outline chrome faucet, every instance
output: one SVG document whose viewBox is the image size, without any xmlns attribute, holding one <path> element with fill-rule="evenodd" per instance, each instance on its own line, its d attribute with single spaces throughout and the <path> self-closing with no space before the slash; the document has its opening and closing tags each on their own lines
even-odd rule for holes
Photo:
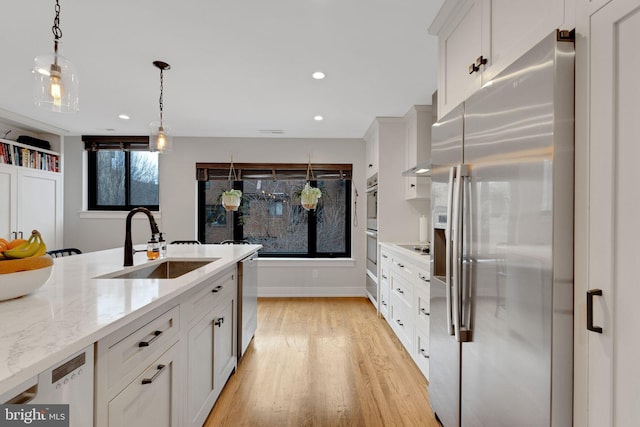
<svg viewBox="0 0 640 427">
<path fill-rule="evenodd" d="M 149 220 L 152 236 L 159 233 L 159 230 L 151 211 L 147 209 L 142 207 L 138 207 L 131 210 L 128 214 L 126 218 L 126 228 L 124 248 L 124 266 L 133 266 L 133 247 L 131 235 L 131 220 L 134 215 L 139 212 L 146 214 Z"/>
</svg>

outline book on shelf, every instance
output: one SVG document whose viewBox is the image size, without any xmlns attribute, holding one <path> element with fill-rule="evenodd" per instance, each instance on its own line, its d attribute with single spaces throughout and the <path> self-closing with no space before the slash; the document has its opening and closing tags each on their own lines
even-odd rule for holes
<svg viewBox="0 0 640 427">
<path fill-rule="evenodd" d="M 0 164 L 6 164 L 53 172 L 59 172 L 59 156 L 54 154 L 43 152 L 36 149 L 15 145 L 5 142 L 0 142 Z"/>
</svg>

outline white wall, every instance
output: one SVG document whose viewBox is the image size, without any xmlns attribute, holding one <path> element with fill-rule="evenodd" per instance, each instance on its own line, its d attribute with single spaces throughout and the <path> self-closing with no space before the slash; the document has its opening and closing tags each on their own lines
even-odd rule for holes
<svg viewBox="0 0 640 427">
<path fill-rule="evenodd" d="M 325 140 L 246 138 L 186 138 L 174 137 L 174 151 L 160 155 L 160 217 L 157 222 L 168 240 L 196 238 L 197 228 L 195 164 L 199 162 L 229 162 L 232 155 L 234 162 L 262 162 L 305 163 L 310 156 L 312 163 L 353 163 L 353 186 L 358 190 L 357 210 L 352 209 L 352 216 L 357 214 L 358 226 L 352 226 L 352 260 L 264 260 L 260 262 L 260 280 L 259 295 L 265 296 L 365 296 L 365 234 L 366 216 L 364 150 L 364 141 L 359 139 L 335 139 Z M 124 220 L 126 213 L 95 215 L 83 211 L 84 180 L 83 161 L 83 144 L 80 137 L 65 137 L 65 246 L 79 248 L 84 251 L 91 251 L 122 246 L 124 241 Z M 149 236 L 148 223 L 143 215 L 136 215 L 132 229 L 133 243 L 145 243 Z M 352 199 L 356 200 L 354 191 Z"/>
</svg>

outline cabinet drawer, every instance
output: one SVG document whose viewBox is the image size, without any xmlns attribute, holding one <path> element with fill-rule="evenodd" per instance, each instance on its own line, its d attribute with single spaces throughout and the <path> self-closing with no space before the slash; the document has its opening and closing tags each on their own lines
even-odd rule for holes
<svg viewBox="0 0 640 427">
<path fill-rule="evenodd" d="M 380 260 L 381 266 L 387 266 L 391 265 L 392 259 L 392 258 L 391 254 L 387 251 L 381 248 L 380 253 Z"/>
<path fill-rule="evenodd" d="M 179 366 L 180 362 L 178 346 L 174 345 L 141 372 L 130 384 L 108 403 L 108 427 L 135 426 L 180 426 L 180 393 Z"/>
<path fill-rule="evenodd" d="M 428 269 L 418 268 L 417 271 L 416 279 L 415 283 L 419 286 L 423 287 L 427 289 L 429 288 L 430 284 L 430 273 Z"/>
<path fill-rule="evenodd" d="M 384 317 L 388 319 L 389 317 L 390 295 L 390 283 L 389 278 L 382 275 L 379 282 L 380 292 L 380 301 L 379 308 Z"/>
<path fill-rule="evenodd" d="M 199 286 L 197 290 L 189 296 L 184 304 L 186 317 L 188 318 L 188 324 L 198 320 L 202 315 L 210 311 L 217 302 L 225 298 L 230 294 L 234 295 L 237 291 L 237 276 L 236 267 L 233 267 L 215 279 L 203 285 Z"/>
<path fill-rule="evenodd" d="M 428 381 L 429 377 L 429 336 L 428 329 L 425 331 L 420 328 L 416 328 L 415 346 L 414 348 L 413 357 L 416 363 Z"/>
<path fill-rule="evenodd" d="M 413 281 L 417 271 L 416 267 L 412 264 L 405 260 L 401 258 L 394 256 L 393 261 L 392 269 L 394 275 L 398 275 L 402 277 L 408 281 Z"/>
<path fill-rule="evenodd" d="M 430 312 L 429 293 L 422 291 L 416 292 L 416 303 L 414 307 L 413 307 L 415 311 L 417 322 L 416 326 L 422 327 L 425 331 L 429 331 Z"/>
<path fill-rule="evenodd" d="M 137 376 L 139 367 L 148 357 L 164 352 L 167 348 L 177 341 L 180 327 L 179 322 L 179 307 L 176 306 L 138 329 L 108 348 L 108 382 L 110 389 L 117 383 L 127 382 L 127 378 Z"/>
<path fill-rule="evenodd" d="M 414 327 L 409 304 L 398 298 L 394 294 L 391 299 L 391 319 L 390 324 L 407 351 L 411 352 L 413 337 L 413 327 Z"/>
<path fill-rule="evenodd" d="M 402 276 L 394 275 L 391 282 L 391 291 L 396 297 L 400 299 L 408 306 L 412 305 L 413 293 L 413 284 L 409 281 L 405 280 Z"/>
</svg>

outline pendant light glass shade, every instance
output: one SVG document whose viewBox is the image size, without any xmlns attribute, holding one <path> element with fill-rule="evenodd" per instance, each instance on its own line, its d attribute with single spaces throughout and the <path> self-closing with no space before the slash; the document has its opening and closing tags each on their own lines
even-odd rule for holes
<svg viewBox="0 0 640 427">
<path fill-rule="evenodd" d="M 165 122 L 156 121 L 149 124 L 150 130 L 149 151 L 154 152 L 160 152 L 160 153 L 172 150 L 172 142 L 171 127 Z"/>
<path fill-rule="evenodd" d="M 50 111 L 62 113 L 74 113 L 78 111 L 79 105 L 79 76 L 76 67 L 70 61 L 60 54 L 60 43 L 58 40 L 57 53 L 39 55 L 35 59 L 35 63 L 33 71 L 34 81 L 34 98 L 35 104 L 39 107 Z"/>
</svg>

